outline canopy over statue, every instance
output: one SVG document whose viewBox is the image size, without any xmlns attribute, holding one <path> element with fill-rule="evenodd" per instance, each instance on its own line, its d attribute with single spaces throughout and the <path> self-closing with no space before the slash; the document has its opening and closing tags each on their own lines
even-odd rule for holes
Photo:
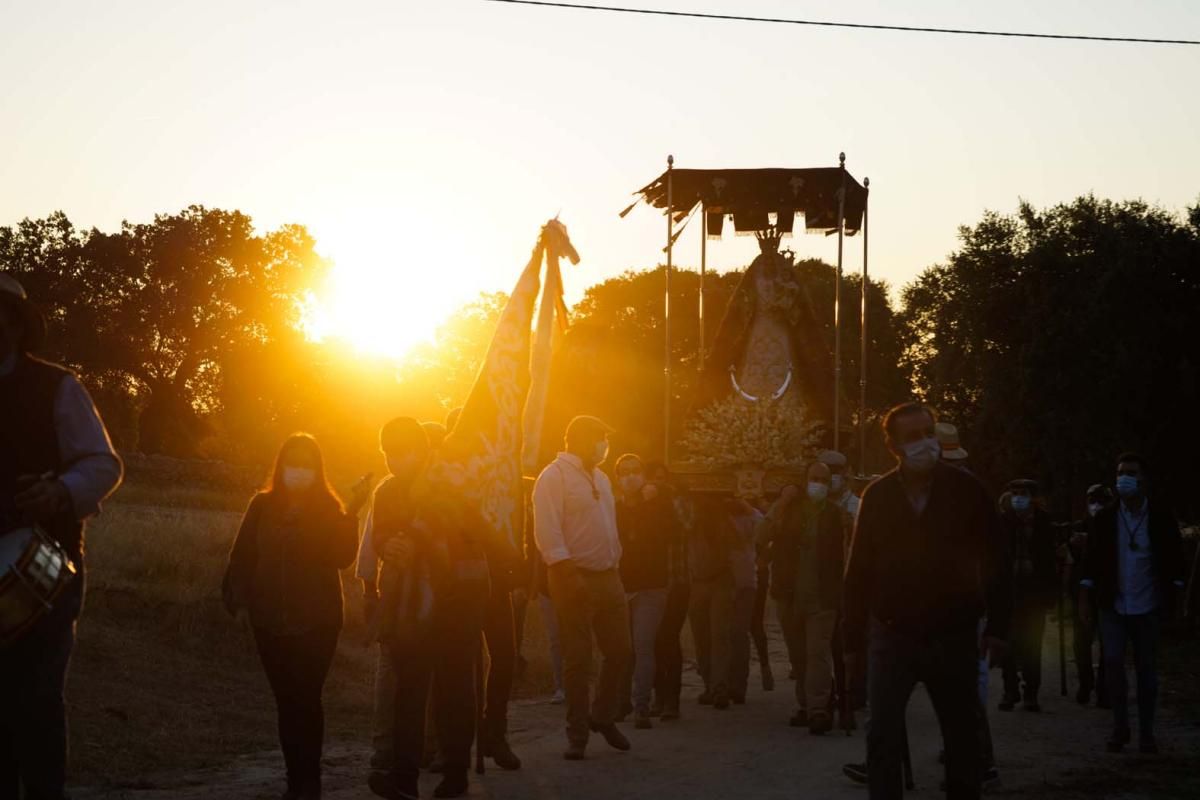
<svg viewBox="0 0 1200 800">
<path fill-rule="evenodd" d="M 667 170 L 635 193 L 639 199 L 620 214 L 624 216 L 641 202 L 664 211 L 667 221 L 665 368 L 666 395 L 664 453 L 678 472 L 689 474 L 691 487 L 758 495 L 794 480 L 819 444 L 837 449 L 851 419 L 841 380 L 841 294 L 844 237 L 863 231 L 863 314 L 866 306 L 866 232 L 869 180 L 860 185 L 845 169 L 845 155 L 839 155 L 839 166 L 801 169 L 676 169 L 670 156 Z M 670 286 L 674 244 L 697 210 L 701 221 L 700 380 L 682 427 L 674 430 L 671 424 Z M 726 309 L 712 346 L 704 346 L 704 287 L 707 239 L 722 237 L 727 217 L 738 235 L 757 235 L 761 251 L 745 272 Z M 789 251 L 779 252 L 780 239 L 793 233 L 796 215 L 802 213 L 806 232 L 837 236 L 837 276 L 833 314 L 834 342 L 826 343 L 823 325 Z M 866 326 L 864 318 L 860 406 L 865 403 Z M 861 453 L 865 453 L 864 408 L 858 414 Z M 758 476 L 746 482 L 748 472 Z"/>
</svg>

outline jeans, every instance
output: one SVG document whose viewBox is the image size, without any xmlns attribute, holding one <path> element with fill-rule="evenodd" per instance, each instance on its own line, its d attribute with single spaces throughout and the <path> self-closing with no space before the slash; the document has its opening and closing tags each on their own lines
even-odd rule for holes
<svg viewBox="0 0 1200 800">
<path fill-rule="evenodd" d="M 554 684 L 556 692 L 564 690 L 563 674 L 563 660 L 560 635 L 557 617 L 553 603 L 548 595 L 538 594 L 539 608 L 545 629 L 551 663 Z"/>
<path fill-rule="evenodd" d="M 1085 625 L 1081 618 L 1078 592 L 1069 592 L 1072 608 L 1073 640 L 1073 652 L 1076 663 L 1080 688 L 1090 693 L 1094 689 L 1097 693 L 1098 700 L 1102 701 L 1107 698 L 1106 671 L 1103 655 L 1103 641 L 1099 635 L 1098 614 L 1091 597 L 1086 601 L 1092 604 L 1092 625 Z M 1095 639 L 1101 639 L 1100 656 L 1099 663 L 1094 670 L 1092 646 Z"/>
<path fill-rule="evenodd" d="M 668 592 L 666 588 L 637 591 L 626 595 L 629 609 L 631 638 L 633 650 L 633 660 L 627 673 L 626 690 L 622 695 L 629 698 L 634 709 L 640 712 L 649 712 L 656 670 L 656 645 L 658 632 L 665 610 Z"/>
<path fill-rule="evenodd" d="M 697 582 L 692 585 L 689 615 L 696 647 L 698 667 L 708 692 L 721 692 L 744 696 L 748 682 L 750 646 L 749 640 L 755 593 L 754 589 L 736 589 L 732 576 L 722 576 L 712 581 Z"/>
<path fill-rule="evenodd" d="M 922 636 L 899 630 L 872 618 L 870 625 L 868 690 L 870 695 L 871 717 L 867 733 L 869 799 L 874 800 L 892 800 L 902 797 L 902 759 L 905 737 L 905 710 L 914 685 L 919 681 L 925 684 L 939 721 L 946 754 L 947 796 L 949 800 L 977 800 L 980 795 L 980 748 L 978 730 L 977 660 L 978 652 L 976 624 L 963 625 L 931 636 Z"/>
<path fill-rule="evenodd" d="M 64 695 L 66 676 L 75 640 L 76 621 L 81 611 L 85 586 L 85 571 L 82 557 L 75 560 L 79 573 L 54 604 L 54 608 L 21 638 L 0 653 L 0 734 L 0 800 L 17 800 L 23 783 L 26 800 L 60 800 L 64 797 L 67 754 L 67 725 Z"/>
<path fill-rule="evenodd" d="M 795 689 L 798 708 L 806 709 L 809 713 L 825 712 L 830 708 L 833 676 L 832 639 L 837 616 L 837 612 L 833 610 L 807 610 L 796 608 L 794 603 L 780 601 L 781 622 L 800 646 L 803 657 L 798 666 Z"/>
<path fill-rule="evenodd" d="M 277 635 L 256 626 L 254 636 L 260 658 L 276 701 L 280 742 L 286 766 L 288 788 L 293 791 L 311 791 L 320 789 L 324 722 L 322 691 L 336 648 L 339 632 L 338 627 L 323 627 L 299 634 Z"/>
<path fill-rule="evenodd" d="M 621 689 L 631 656 L 631 645 L 627 601 L 620 577 L 615 569 L 598 572 L 576 569 L 577 581 L 554 570 L 549 571 L 549 586 L 558 618 L 563 647 L 568 741 L 574 745 L 586 745 L 590 732 L 589 722 L 611 724 L 617 716 Z M 593 635 L 603 657 L 603 661 L 594 696 L 589 704 Z"/>
<path fill-rule="evenodd" d="M 1022 681 L 1024 702 L 1036 702 L 1041 683 L 1042 646 L 1046 621 L 1046 609 L 1039 604 L 1018 605 L 1014 609 L 1012 617 L 1009 652 L 1003 663 L 1004 694 L 1007 699 L 1016 700 L 1022 696 Z"/>
<path fill-rule="evenodd" d="M 676 584 L 669 588 L 662 620 L 660 624 L 655 647 L 655 694 L 659 703 L 666 709 L 678 711 L 682 684 L 683 654 L 680 638 L 688 613 L 691 591 L 690 584 Z"/>
<path fill-rule="evenodd" d="M 1110 610 L 1100 610 L 1100 622 L 1108 695 L 1113 709 L 1115 728 L 1126 732 L 1129 728 L 1128 690 L 1125 662 L 1126 644 L 1132 644 L 1137 685 L 1137 696 L 1139 723 L 1139 738 L 1144 741 L 1152 740 L 1158 688 L 1156 656 L 1162 622 L 1156 613 L 1137 615 L 1122 615 Z"/>
</svg>

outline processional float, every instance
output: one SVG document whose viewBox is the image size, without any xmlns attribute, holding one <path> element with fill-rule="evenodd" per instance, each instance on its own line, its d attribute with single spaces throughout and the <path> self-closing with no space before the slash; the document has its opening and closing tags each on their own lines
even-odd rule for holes
<svg viewBox="0 0 1200 800">
<path fill-rule="evenodd" d="M 838 166 L 798 169 L 676 169 L 669 155 L 666 171 L 635 193 L 639 198 L 621 213 L 622 218 L 641 202 L 662 210 L 666 219 L 664 330 L 664 455 L 683 484 L 698 491 L 731 491 L 745 495 L 772 493 L 797 480 L 797 472 L 820 444 L 840 450 L 845 436 L 851 434 L 847 401 L 842 391 L 842 288 L 844 237 L 863 233 L 863 265 L 860 306 L 862 332 L 858 410 L 859 470 L 865 466 L 868 256 L 867 235 L 869 179 L 860 184 L 845 169 L 845 155 L 840 153 Z M 700 383 L 679 436 L 672 436 L 671 401 L 672 355 L 670 293 L 675 243 L 695 214 L 700 215 Z M 707 240 L 721 238 L 728 221 L 739 235 L 757 235 L 761 251 L 741 278 L 710 347 L 705 340 L 705 291 Z M 794 253 L 778 249 L 782 239 L 792 234 L 798 214 L 807 233 L 838 237 L 833 316 L 833 345 L 831 354 L 807 291 L 794 268 Z"/>
</svg>

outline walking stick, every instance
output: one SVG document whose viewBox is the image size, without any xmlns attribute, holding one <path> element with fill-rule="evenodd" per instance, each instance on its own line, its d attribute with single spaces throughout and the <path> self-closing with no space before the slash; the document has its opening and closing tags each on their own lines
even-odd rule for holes
<svg viewBox="0 0 1200 800">
<path fill-rule="evenodd" d="M 1058 595 L 1058 606 L 1057 610 L 1058 624 L 1058 639 L 1060 686 L 1060 692 L 1063 697 L 1068 696 L 1068 688 L 1064 624 L 1064 593 L 1060 583 Z"/>
<path fill-rule="evenodd" d="M 475 770 L 478 775 L 483 775 L 486 771 L 483 752 L 484 726 L 484 709 L 485 699 L 484 694 L 483 635 L 481 631 L 478 637 L 474 662 L 475 704 L 475 747 L 476 751 Z"/>
</svg>

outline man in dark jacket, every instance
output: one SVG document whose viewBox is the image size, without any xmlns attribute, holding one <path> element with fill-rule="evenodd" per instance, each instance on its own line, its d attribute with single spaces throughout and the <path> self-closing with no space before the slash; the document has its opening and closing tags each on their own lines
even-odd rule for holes
<svg viewBox="0 0 1200 800">
<path fill-rule="evenodd" d="M 848 669 L 859 656 L 851 649 L 869 638 L 869 691 L 872 716 L 867 736 L 869 793 L 872 800 L 888 800 L 902 796 L 901 765 L 905 739 L 904 716 L 907 702 L 916 681 L 925 683 L 941 725 L 946 754 L 947 793 L 950 800 L 972 800 L 979 797 L 981 772 L 977 733 L 978 621 L 988 617 L 982 645 L 994 654 L 1003 647 L 1009 616 L 1004 564 L 992 501 L 981 483 L 968 473 L 941 463 L 933 413 L 921 404 L 909 403 L 893 408 L 884 419 L 885 442 L 900 465 L 873 482 L 864 492 L 846 569 L 844 595 Z"/>
<path fill-rule="evenodd" d="M 1145 753 L 1158 752 L 1153 729 L 1158 687 L 1155 657 L 1161 626 L 1161 617 L 1169 613 L 1184 585 L 1184 564 L 1181 531 L 1169 507 L 1157 500 L 1153 505 L 1148 498 L 1148 478 L 1145 460 L 1135 453 L 1125 453 L 1118 459 L 1116 488 L 1120 501 L 1116 506 L 1099 511 L 1093 520 L 1086 557 L 1082 571 L 1080 609 L 1089 619 L 1092 601 L 1099 612 L 1108 692 L 1114 715 L 1114 730 L 1106 745 L 1110 752 L 1119 752 L 1131 739 L 1124 663 L 1127 646 L 1132 645 L 1136 669 L 1140 750 Z"/>
<path fill-rule="evenodd" d="M 1049 515 L 1036 504 L 1037 482 L 1027 479 L 1018 479 L 1010 482 L 1007 487 L 1010 497 L 1009 508 L 1002 513 L 1001 522 L 1009 548 L 1012 583 L 1012 619 L 1009 638 L 1010 648 L 1003 664 L 1004 696 L 999 706 L 1000 711 L 1011 711 L 1021 699 L 1027 711 L 1040 712 L 1038 697 L 1041 681 L 1041 657 L 1046 615 L 1057 597 L 1057 583 L 1054 534 Z"/>
<path fill-rule="evenodd" d="M 794 726 L 808 726 L 812 734 L 821 735 L 832 729 L 832 719 L 829 712 L 833 674 L 832 639 L 841 597 L 844 546 L 842 509 L 829 499 L 831 472 L 826 464 L 818 462 L 809 467 L 803 497 L 796 486 L 786 487 L 761 524 L 759 534 L 760 551 L 766 553 L 772 568 L 771 591 L 780 613 L 780 621 L 805 655 L 799 664 L 796 685 L 797 711 L 790 722 Z"/>
<path fill-rule="evenodd" d="M 0 272 L 0 537 L 36 523 L 73 563 L 75 574 L 49 609 L 33 626 L 0 652 L 0 797 L 18 796 L 23 784 L 25 797 L 52 800 L 64 798 L 67 745 L 64 691 L 68 665 L 75 638 L 75 625 L 83 603 L 85 578 L 84 553 L 84 520 L 100 512 L 100 504 L 119 484 L 123 469 L 93 403 L 78 379 L 65 368 L 33 357 L 45 335 L 44 321 L 17 280 Z"/>
</svg>

